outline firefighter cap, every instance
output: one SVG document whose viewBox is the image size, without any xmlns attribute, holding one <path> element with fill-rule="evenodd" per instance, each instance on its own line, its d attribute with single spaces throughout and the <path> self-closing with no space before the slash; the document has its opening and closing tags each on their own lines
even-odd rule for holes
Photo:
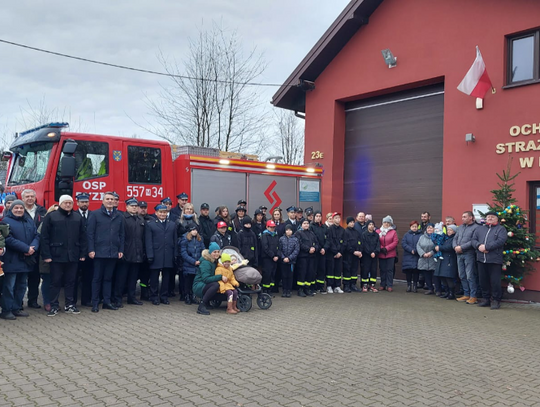
<svg viewBox="0 0 540 407">
<path fill-rule="evenodd" d="M 167 210 L 167 207 L 165 205 L 161 204 L 157 204 L 154 208 L 155 211 L 163 210 Z"/>
<path fill-rule="evenodd" d="M 297 207 L 299 208 L 296 208 L 296 212 L 299 213 L 303 213 L 304 212 L 302 208 L 301 207 Z"/>
<path fill-rule="evenodd" d="M 144 208 L 142 207 L 147 208 L 148 206 L 148 205 L 146 201 L 140 201 L 138 204 L 139 207 Z"/>
<path fill-rule="evenodd" d="M 276 225 L 274 221 L 270 220 L 269 219 L 266 223 L 266 227 L 268 228 L 269 227 L 276 227 Z"/>
<path fill-rule="evenodd" d="M 85 193 L 81 193 L 76 196 L 76 200 L 79 201 L 89 201 L 89 195 Z"/>
<path fill-rule="evenodd" d="M 209 209 L 209 204 L 207 203 L 202 203 L 200 207 L 200 209 Z"/>
<path fill-rule="evenodd" d="M 246 200 L 244 199 L 240 199 L 237 203 L 237 205 L 242 206 L 246 206 L 247 204 Z"/>
<path fill-rule="evenodd" d="M 217 223 L 217 227 L 218 229 L 221 228 L 227 228 L 227 226 L 226 222 L 222 221 L 220 221 Z"/>
<path fill-rule="evenodd" d="M 126 200 L 126 205 L 138 205 L 138 202 L 136 198 L 132 197 Z"/>
<path fill-rule="evenodd" d="M 286 209 L 288 213 L 291 212 L 296 212 L 296 207 L 294 206 L 290 206 L 290 207 Z"/>
<path fill-rule="evenodd" d="M 162 205 L 163 204 L 167 204 L 166 203 L 172 204 L 172 202 L 171 198 L 167 197 L 161 200 Z"/>
<path fill-rule="evenodd" d="M 335 212 L 331 214 L 331 218 L 335 218 L 333 217 L 337 216 L 341 217 L 341 213 L 337 212 Z"/>
<path fill-rule="evenodd" d="M 308 216 L 314 213 L 314 211 L 313 207 L 308 207 L 307 209 L 306 207 L 305 214 Z"/>
<path fill-rule="evenodd" d="M 242 211 L 246 212 L 246 207 L 244 206 L 238 206 L 235 211 L 235 212 Z"/>
<path fill-rule="evenodd" d="M 178 200 L 179 199 L 189 199 L 189 197 L 187 193 L 183 192 L 177 195 Z"/>
</svg>

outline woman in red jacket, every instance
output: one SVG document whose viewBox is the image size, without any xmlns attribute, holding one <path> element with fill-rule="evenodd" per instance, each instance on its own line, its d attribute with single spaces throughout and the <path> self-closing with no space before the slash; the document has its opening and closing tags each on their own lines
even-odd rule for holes
<svg viewBox="0 0 540 407">
<path fill-rule="evenodd" d="M 393 224 L 393 220 L 391 216 L 388 215 L 383 218 L 383 223 L 381 228 L 376 231 L 379 235 L 381 249 L 379 255 L 379 265 L 381 284 L 380 291 L 385 290 L 389 292 L 393 292 L 393 272 L 395 259 L 397 255 L 398 237 Z"/>
</svg>

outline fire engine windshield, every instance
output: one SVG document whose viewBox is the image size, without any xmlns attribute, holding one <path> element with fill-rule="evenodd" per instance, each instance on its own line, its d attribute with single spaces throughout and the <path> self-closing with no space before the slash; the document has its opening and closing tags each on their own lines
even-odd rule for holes
<svg viewBox="0 0 540 407">
<path fill-rule="evenodd" d="M 8 185 L 18 185 L 32 183 L 40 181 L 44 178 L 51 153 L 54 143 L 50 142 L 39 142 L 35 143 L 27 144 L 12 148 L 14 154 L 16 154 Z"/>
</svg>

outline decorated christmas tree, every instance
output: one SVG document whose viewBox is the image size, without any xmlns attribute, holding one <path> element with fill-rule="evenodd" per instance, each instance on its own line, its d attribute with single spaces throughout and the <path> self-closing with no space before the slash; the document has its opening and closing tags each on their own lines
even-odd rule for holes
<svg viewBox="0 0 540 407">
<path fill-rule="evenodd" d="M 516 199 L 512 197 L 514 183 L 513 182 L 520 173 L 511 176 L 511 161 L 510 159 L 507 169 L 502 171 L 502 175 L 496 174 L 500 180 L 498 183 L 499 189 L 495 189 L 490 192 L 493 194 L 493 203 L 489 204 L 490 211 L 495 211 L 499 216 L 499 221 L 507 230 L 508 236 L 503 253 L 503 273 L 501 278 L 508 283 L 508 291 L 512 294 L 514 285 L 519 286 L 522 291 L 526 289 L 523 284 L 523 277 L 534 269 L 531 263 L 540 261 L 540 252 L 535 250 L 535 235 L 530 233 L 527 224 L 527 213 L 520 206 L 516 204 Z"/>
</svg>

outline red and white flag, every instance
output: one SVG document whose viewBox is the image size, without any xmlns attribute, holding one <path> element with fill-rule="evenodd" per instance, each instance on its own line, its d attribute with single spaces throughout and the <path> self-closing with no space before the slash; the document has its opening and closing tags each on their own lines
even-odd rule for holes
<svg viewBox="0 0 540 407">
<path fill-rule="evenodd" d="M 471 67 L 457 88 L 457 89 L 466 94 L 478 98 L 484 98 L 485 94 L 491 89 L 493 89 L 492 83 L 488 75 L 485 64 L 479 49 L 477 45 L 476 49 L 477 55 L 475 60 Z"/>
</svg>

